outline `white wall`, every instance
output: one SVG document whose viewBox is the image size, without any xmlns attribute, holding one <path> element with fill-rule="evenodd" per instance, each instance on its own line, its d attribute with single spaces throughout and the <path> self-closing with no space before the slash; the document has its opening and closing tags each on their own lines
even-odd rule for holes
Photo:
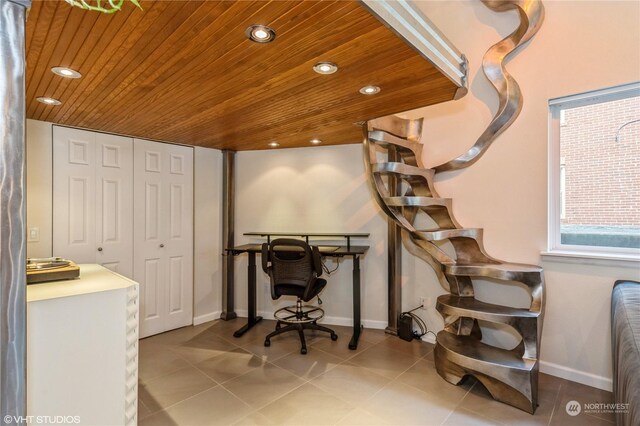
<svg viewBox="0 0 640 426">
<path fill-rule="evenodd" d="M 32 120 L 27 120 L 26 127 L 27 170 L 26 174 L 27 190 L 27 228 L 39 228 L 39 241 L 27 241 L 27 256 L 31 258 L 52 257 L 52 243 L 52 123 Z"/>
<path fill-rule="evenodd" d="M 547 287 L 547 302 L 542 345 L 541 370 L 602 388 L 611 388 L 610 330 L 610 294 L 614 280 L 623 278 L 640 279 L 640 269 L 637 263 L 594 262 L 590 265 L 548 258 L 542 259 L 540 254 L 547 246 L 547 100 L 552 98 L 640 80 L 640 3 L 611 1 L 545 1 L 546 19 L 537 36 L 507 63 L 507 68 L 522 87 L 524 106 L 521 115 L 512 127 L 498 139 L 478 162 L 465 170 L 438 175 L 436 185 L 441 196 L 453 198 L 455 216 L 464 226 L 485 228 L 485 246 L 490 254 L 507 261 L 540 264 L 544 267 Z M 435 165 L 455 157 L 467 150 L 490 121 L 497 107 L 497 96 L 479 67 L 484 53 L 489 46 L 510 33 L 518 24 L 516 12 L 493 13 L 480 2 L 454 2 L 430 1 L 417 3 L 426 14 L 468 58 L 470 63 L 470 93 L 461 100 L 415 111 L 410 116 L 425 116 L 423 141 L 426 145 L 424 159 L 427 165 Z M 415 277 L 431 274 L 422 264 L 406 258 L 405 272 L 411 275 L 413 293 L 440 292 L 438 285 Z M 479 298 L 494 300 L 504 298 L 504 291 L 480 285 Z M 431 312 L 428 316 L 432 325 L 440 319 Z M 513 291 L 521 304 L 522 299 Z"/>
<path fill-rule="evenodd" d="M 386 270 L 386 220 L 372 198 L 365 175 L 361 145 L 338 146 L 242 152 L 236 153 L 236 244 L 257 241 L 242 236 L 244 232 L 257 231 L 298 232 L 363 232 L 372 234 L 368 240 L 359 243 L 372 246 L 361 261 L 362 275 L 362 316 L 365 326 L 381 328 L 386 327 Z M 352 325 L 352 259 L 341 259 L 338 271 L 327 278 L 329 283 L 322 295 L 327 323 Z M 242 254 L 236 261 L 236 300 L 237 312 L 242 315 L 246 314 L 247 256 Z M 281 304 L 291 304 L 291 300 L 283 300 L 278 304 L 271 300 L 267 277 L 258 266 L 258 310 L 268 317 Z M 331 270 L 336 266 L 332 259 L 326 263 Z"/>
<path fill-rule="evenodd" d="M 194 219 L 194 324 L 198 324 L 219 318 L 221 309 L 222 255 L 221 247 L 222 205 L 221 193 L 222 187 L 222 156 L 219 150 L 196 147 L 194 163 L 194 198 L 195 202 Z"/>
<path fill-rule="evenodd" d="M 196 147 L 194 155 L 194 310 L 194 322 L 199 323 L 219 318 L 221 306 L 221 183 L 222 170 L 221 151 Z M 52 124 L 33 120 L 27 120 L 27 228 L 40 227 L 40 241 L 27 243 L 27 257 L 47 257 L 55 255 L 52 250 Z"/>
</svg>

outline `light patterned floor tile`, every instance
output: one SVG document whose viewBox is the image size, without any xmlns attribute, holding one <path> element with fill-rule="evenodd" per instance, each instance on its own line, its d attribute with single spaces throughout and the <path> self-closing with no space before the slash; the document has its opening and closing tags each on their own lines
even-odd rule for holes
<svg viewBox="0 0 640 426">
<path fill-rule="evenodd" d="M 381 418 L 376 416 L 369 412 L 360 408 L 356 408 L 356 409 L 347 414 L 348 415 L 336 423 L 337 425 L 346 426 L 392 426 L 392 424 Z"/>
<path fill-rule="evenodd" d="M 294 352 L 299 353 L 300 347 L 300 342 L 295 340 L 287 339 L 279 339 L 273 338 L 269 347 L 265 347 L 263 340 L 254 340 L 242 346 L 242 348 L 255 354 L 265 361 L 268 362 L 273 362 L 282 357 Z"/>
<path fill-rule="evenodd" d="M 196 364 L 203 361 L 235 350 L 237 346 L 218 336 L 210 332 L 203 332 L 177 345 L 171 346 L 171 349 L 183 358 L 193 364 Z"/>
<path fill-rule="evenodd" d="M 258 368 L 224 383 L 224 387 L 246 403 L 257 409 L 271 402 L 305 383 L 306 382 L 294 374 L 272 364 L 265 364 L 262 368 Z"/>
<path fill-rule="evenodd" d="M 146 407 L 140 398 L 138 400 L 138 410 L 137 415 L 139 420 L 144 418 L 153 413 Z"/>
<path fill-rule="evenodd" d="M 219 336 L 233 344 L 238 346 L 242 346 L 250 342 L 264 341 L 265 336 L 275 330 L 275 321 L 263 320 L 258 323 L 239 337 L 234 337 L 234 332 L 246 324 L 246 318 L 241 318 L 238 320 L 234 320 L 233 325 L 220 326 L 220 329 L 217 333 Z M 216 332 L 212 329 L 215 327 L 210 327 L 210 330 Z"/>
<path fill-rule="evenodd" d="M 188 362 L 168 347 L 164 345 L 156 344 L 142 339 L 139 346 L 139 367 L 138 372 L 140 381 L 147 381 L 176 371 L 189 366 Z"/>
<path fill-rule="evenodd" d="M 549 424 L 551 426 L 611 426 L 615 424 L 604 419 L 581 413 L 575 416 L 569 416 L 565 411 L 563 407 L 558 412 L 553 415 Z"/>
<path fill-rule="evenodd" d="M 352 350 L 348 347 L 351 337 L 351 332 L 344 334 L 337 332 L 339 336 L 338 340 L 333 341 L 329 338 L 315 340 L 311 345 L 312 348 L 319 349 L 330 354 L 338 357 L 347 360 L 361 353 L 365 350 L 373 345 L 373 344 L 365 340 L 360 339 L 356 350 Z"/>
<path fill-rule="evenodd" d="M 383 330 L 377 329 L 363 328 L 360 335 L 360 340 L 363 340 L 375 344 L 387 339 L 392 336 L 388 334 Z"/>
<path fill-rule="evenodd" d="M 393 381 L 365 403 L 362 408 L 381 418 L 395 425 L 439 425 L 443 423 L 456 407 L 457 403 L 443 398 L 439 398 L 437 394 L 427 394 L 415 388 L 396 381 Z"/>
<path fill-rule="evenodd" d="M 251 408 L 223 388 L 219 386 L 200 393 L 165 410 L 145 418 L 138 424 L 141 426 L 162 426 L 166 425 L 193 426 L 224 425 L 231 424 L 250 413 Z"/>
<path fill-rule="evenodd" d="M 479 381 L 465 397 L 462 401 L 460 406 L 469 411 L 477 413 L 494 421 L 505 424 L 530 425 L 548 425 L 553 412 L 554 404 L 550 401 L 540 401 L 537 409 L 533 415 L 519 409 L 498 401 L 495 401 L 483 385 Z"/>
<path fill-rule="evenodd" d="M 258 411 L 271 421 L 279 425 L 327 425 L 336 423 L 354 409 L 351 405 L 311 384 L 307 383 L 301 387 L 278 399 L 262 409 Z"/>
<path fill-rule="evenodd" d="M 206 327 L 206 330 L 220 336 L 225 335 L 233 334 L 233 332 L 241 327 L 246 322 L 246 318 L 235 318 L 235 319 L 227 321 L 219 319 L 200 325 Z"/>
<path fill-rule="evenodd" d="M 449 383 L 442 378 L 437 372 L 433 362 L 421 359 L 398 377 L 398 381 L 416 388 L 424 392 L 437 394 L 452 401 L 460 402 L 475 383 L 475 379 L 471 378 L 467 378 L 464 383 L 456 386 Z"/>
<path fill-rule="evenodd" d="M 298 352 L 294 352 L 284 357 L 277 360 L 274 364 L 291 372 L 307 380 L 324 373 L 330 370 L 342 362 L 342 359 L 329 354 L 317 349 L 311 347 L 307 354 L 303 355 Z"/>
<path fill-rule="evenodd" d="M 158 378 L 140 384 L 138 389 L 139 397 L 143 403 L 152 413 L 168 407 L 210 388 L 217 386 L 215 382 L 194 367 L 189 366 Z"/>
<path fill-rule="evenodd" d="M 397 351 L 386 348 L 379 348 L 374 345 L 360 354 L 350 359 L 349 362 L 358 365 L 368 368 L 376 373 L 391 379 L 396 378 L 414 364 L 418 359 L 412 356 L 406 355 Z"/>
<path fill-rule="evenodd" d="M 458 408 L 447 418 L 443 425 L 444 426 L 502 426 L 502 424 L 496 422 L 479 415 L 479 414 L 466 410 L 462 408 Z"/>
<path fill-rule="evenodd" d="M 276 424 L 271 421 L 263 415 L 257 412 L 254 412 L 239 420 L 238 422 L 234 423 L 234 426 L 275 426 Z"/>
<path fill-rule="evenodd" d="M 264 361 L 255 355 L 238 347 L 236 350 L 219 355 L 194 365 L 200 370 L 217 382 L 222 383 L 244 374 L 256 368 L 264 366 Z"/>
<path fill-rule="evenodd" d="M 389 383 L 390 379 L 379 375 L 363 367 L 352 364 L 341 364 L 310 381 L 311 383 L 328 392 L 346 401 L 355 406 L 357 406 L 365 402 L 377 392 Z"/>
<path fill-rule="evenodd" d="M 388 338 L 376 344 L 376 347 L 382 347 L 398 351 L 410 356 L 419 358 L 424 356 L 433 351 L 435 345 L 415 339 L 409 342 L 399 338 Z"/>
<path fill-rule="evenodd" d="M 190 326 L 186 326 L 178 329 L 148 337 L 142 340 L 142 342 L 147 342 L 157 344 L 170 345 L 179 344 L 195 337 L 203 333 L 211 333 L 205 328 L 200 326 L 196 327 Z"/>
<path fill-rule="evenodd" d="M 263 321 L 239 340 L 232 334 L 247 321 L 243 317 L 227 322 L 217 320 L 194 327 L 185 327 L 140 341 L 139 372 L 140 377 L 138 415 L 140 425 L 198 426 L 212 424 L 264 425 L 299 424 L 381 425 L 385 424 L 446 425 L 556 425 L 612 426 L 612 416 L 605 413 L 580 414 L 574 417 L 568 416 L 564 407 L 570 398 L 584 402 L 611 402 L 611 393 L 543 374 L 539 378 L 539 407 L 534 416 L 492 399 L 484 387 L 472 379 L 462 386 L 451 386 L 436 374 L 431 345 L 418 342 L 404 342 L 379 330 L 364 329 L 357 352 L 347 348 L 353 330 L 349 327 L 331 326 L 341 336 L 336 343 L 323 333 L 307 333 L 309 355 L 300 355 L 297 333 L 287 333 L 273 339 L 270 349 L 263 346 L 264 337 L 274 329 L 275 321 Z M 218 387 L 216 379 L 225 383 Z M 276 361 L 281 367 L 267 362 Z"/>
</svg>

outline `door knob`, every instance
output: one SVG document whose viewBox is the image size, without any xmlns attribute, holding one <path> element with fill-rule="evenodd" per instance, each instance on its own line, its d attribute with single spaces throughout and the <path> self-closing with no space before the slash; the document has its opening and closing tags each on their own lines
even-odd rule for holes
<svg viewBox="0 0 640 426">
<path fill-rule="evenodd" d="M 100 252 L 104 251 L 103 250 L 103 248 L 102 247 L 98 247 L 97 251 L 98 250 Z"/>
<path fill-rule="evenodd" d="M 164 244 L 160 244 L 159 246 L 160 248 L 164 248 Z"/>
</svg>

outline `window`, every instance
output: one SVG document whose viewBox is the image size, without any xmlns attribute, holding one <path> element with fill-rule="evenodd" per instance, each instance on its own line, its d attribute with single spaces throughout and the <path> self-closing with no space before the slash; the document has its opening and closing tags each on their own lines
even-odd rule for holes
<svg viewBox="0 0 640 426">
<path fill-rule="evenodd" d="M 640 82 L 626 85 L 549 100 L 550 132 L 549 251 L 640 258 Z"/>
</svg>

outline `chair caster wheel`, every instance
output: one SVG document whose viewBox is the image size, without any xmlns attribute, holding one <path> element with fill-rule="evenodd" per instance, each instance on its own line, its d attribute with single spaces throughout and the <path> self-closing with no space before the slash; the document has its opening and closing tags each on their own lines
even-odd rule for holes
<svg viewBox="0 0 640 426">
<path fill-rule="evenodd" d="M 338 339 L 338 335 L 336 334 L 331 334 L 331 339 L 332 341 L 336 341 Z"/>
<path fill-rule="evenodd" d="M 305 354 L 307 354 L 307 348 L 301 348 L 300 353 L 304 355 Z"/>
<path fill-rule="evenodd" d="M 264 346 L 267 347 L 271 346 L 270 345 L 270 341 L 269 340 L 265 340 L 264 342 Z"/>
</svg>

